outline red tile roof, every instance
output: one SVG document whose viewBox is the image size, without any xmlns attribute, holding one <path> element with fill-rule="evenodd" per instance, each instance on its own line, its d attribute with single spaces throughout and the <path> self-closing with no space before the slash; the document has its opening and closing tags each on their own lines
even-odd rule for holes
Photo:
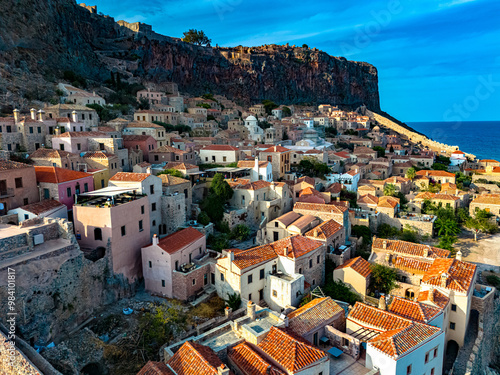
<svg viewBox="0 0 500 375">
<path fill-rule="evenodd" d="M 39 202 L 33 203 L 20 207 L 19 208 L 26 211 L 30 212 L 36 215 L 42 214 L 42 213 L 50 211 L 57 208 L 66 207 L 65 205 L 56 200 L 51 199 L 49 200 L 44 200 Z"/>
<path fill-rule="evenodd" d="M 238 151 L 240 150 L 236 147 L 228 145 L 210 145 L 203 147 L 202 150 L 211 151 Z"/>
<path fill-rule="evenodd" d="M 305 368 L 321 361 L 327 361 L 328 357 L 326 353 L 310 344 L 304 339 L 288 330 L 284 330 L 272 326 L 268 334 L 258 345 L 265 353 L 276 361 L 282 367 L 289 372 L 295 373 Z"/>
<path fill-rule="evenodd" d="M 154 141 L 154 137 L 153 137 L 149 135 L 131 135 L 124 134 L 122 137 L 124 142 L 137 142 Z"/>
<path fill-rule="evenodd" d="M 83 157 L 86 158 L 106 159 L 109 159 L 115 157 L 115 155 L 110 153 L 108 153 L 101 151 L 88 151 L 84 153 Z"/>
<path fill-rule="evenodd" d="M 450 300 L 448 297 L 436 289 L 432 289 L 432 290 L 421 291 L 418 296 L 417 301 L 433 305 L 443 309 L 447 306 Z"/>
<path fill-rule="evenodd" d="M 312 178 L 308 176 L 303 176 L 305 177 L 298 178 L 295 182 L 295 184 L 299 184 L 303 182 L 304 182 L 312 186 L 313 187 L 315 187 L 316 184 L 314 178 Z"/>
<path fill-rule="evenodd" d="M 290 151 L 291 150 L 281 146 L 272 146 L 260 152 L 267 153 L 274 153 L 276 152 L 281 153 Z"/>
<path fill-rule="evenodd" d="M 165 145 L 163 146 L 161 146 L 149 152 L 154 153 L 167 153 L 184 154 L 188 153 L 189 152 L 171 146 Z"/>
<path fill-rule="evenodd" d="M 443 309 L 422 303 L 399 297 L 394 297 L 393 301 L 388 307 L 388 311 L 389 311 L 405 318 L 415 321 L 423 323 L 427 323 L 437 316 Z"/>
<path fill-rule="evenodd" d="M 426 258 L 445 258 L 449 257 L 450 253 L 448 250 L 438 248 L 427 245 L 417 244 L 405 241 L 376 238 L 373 242 L 372 249 L 383 250 L 384 242 L 386 243 L 386 247 L 385 251 L 391 251 L 395 253 L 403 254 L 411 256 L 420 257 L 424 257 L 426 250 L 428 254 Z"/>
<path fill-rule="evenodd" d="M 301 202 L 297 202 L 294 206 L 293 210 L 304 210 L 318 212 L 324 212 L 338 214 L 342 214 L 347 211 L 348 211 L 347 207 L 342 206 L 338 206 L 331 204 L 308 203 Z"/>
<path fill-rule="evenodd" d="M 218 368 L 222 366 L 226 367 L 212 349 L 206 346 L 189 341 L 184 343 L 174 355 L 166 363 L 171 367 L 177 375 L 218 375 Z M 228 372 L 233 375 L 232 371 Z"/>
<path fill-rule="evenodd" d="M 277 241 L 270 244 L 276 253 L 281 256 L 285 256 L 289 258 L 297 258 L 317 249 L 324 244 L 320 242 L 300 235 L 293 236 L 287 237 Z"/>
<path fill-rule="evenodd" d="M 335 269 L 351 268 L 365 278 L 369 276 L 371 274 L 371 270 L 370 263 L 361 257 L 359 255 L 358 257 L 350 259 L 339 266 Z"/>
<path fill-rule="evenodd" d="M 379 198 L 378 207 L 392 208 L 396 208 L 400 202 L 400 199 L 398 198 L 393 197 L 389 196 L 382 196 Z"/>
<path fill-rule="evenodd" d="M 65 132 L 59 135 L 52 137 L 55 138 L 78 137 L 93 138 L 110 138 L 110 135 L 109 135 L 105 133 L 92 131 L 88 132 L 86 131 L 82 131 L 84 132 Z"/>
<path fill-rule="evenodd" d="M 229 350 L 228 356 L 235 365 L 246 375 L 285 375 L 287 374 L 276 367 L 272 365 L 260 356 L 246 341 Z"/>
<path fill-rule="evenodd" d="M 151 174 L 145 173 L 139 173 L 123 172 L 119 172 L 109 179 L 109 181 L 120 181 L 135 182 L 139 182 L 143 181 L 150 176 L 151 176 Z"/>
<path fill-rule="evenodd" d="M 401 256 L 398 256 L 393 262 L 394 267 L 402 270 L 409 271 L 413 273 L 425 273 L 430 268 L 431 264 L 430 262 L 419 260 L 414 258 L 410 258 Z"/>
<path fill-rule="evenodd" d="M 77 171 L 70 170 L 56 167 L 40 166 L 35 166 L 36 177 L 38 182 L 51 183 L 61 183 L 76 180 L 87 177 L 92 177 L 92 175 L 88 173 Z"/>
<path fill-rule="evenodd" d="M 460 261 L 456 259 L 445 259 L 439 258 L 434 260 L 431 266 L 422 279 L 422 283 L 425 284 L 437 287 L 442 287 L 456 291 L 467 293 L 471 285 L 476 273 L 476 265 L 466 262 Z"/>
<path fill-rule="evenodd" d="M 419 176 L 442 177 L 455 177 L 455 174 L 449 172 L 438 170 L 421 170 L 416 172 L 416 175 Z"/>
<path fill-rule="evenodd" d="M 344 228 L 343 226 L 332 219 L 330 219 L 320 224 L 311 230 L 305 233 L 305 237 L 313 237 L 311 238 L 326 240 L 332 236 L 343 230 Z"/>
<path fill-rule="evenodd" d="M 78 155 L 66 151 L 54 149 L 39 148 L 34 152 L 30 155 L 30 159 L 43 158 L 63 158 L 69 156 L 76 156 Z"/>
<path fill-rule="evenodd" d="M 169 235 L 163 238 L 159 241 L 158 246 L 166 252 L 170 254 L 173 254 L 196 241 L 204 237 L 202 233 L 195 229 L 191 227 L 187 227 Z"/>
<path fill-rule="evenodd" d="M 238 160 L 237 167 L 240 168 L 253 168 L 255 165 L 255 161 L 253 160 L 240 160 L 239 162 Z M 261 168 L 265 168 L 270 163 L 267 161 L 259 161 L 258 163 L 258 167 Z"/>
<path fill-rule="evenodd" d="M 303 336 L 312 331 L 322 326 L 325 326 L 331 324 L 333 320 L 341 316 L 343 320 L 345 314 L 344 309 L 329 297 L 325 297 L 323 298 L 316 298 L 305 305 L 291 312 L 287 316 L 289 319 L 289 328 L 299 335 Z"/>
</svg>

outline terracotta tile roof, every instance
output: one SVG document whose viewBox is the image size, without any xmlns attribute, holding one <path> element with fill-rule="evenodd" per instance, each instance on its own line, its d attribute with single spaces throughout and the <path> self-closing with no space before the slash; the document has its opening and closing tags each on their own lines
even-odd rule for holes
<svg viewBox="0 0 500 375">
<path fill-rule="evenodd" d="M 92 175 L 88 173 L 77 171 L 70 170 L 56 167 L 40 166 L 35 166 L 36 177 L 38 182 L 53 183 L 61 183 L 69 181 L 76 180 L 87 177 L 92 177 Z"/>
<path fill-rule="evenodd" d="M 494 205 L 500 205 L 500 195 L 498 194 L 483 194 L 474 199 L 471 203 L 481 204 Z"/>
<path fill-rule="evenodd" d="M 280 222 L 281 223 L 286 227 L 287 227 L 295 221 L 301 217 L 301 215 L 295 212 L 291 211 L 290 211 L 286 213 L 275 219 L 275 220 Z"/>
<path fill-rule="evenodd" d="M 312 186 L 313 187 L 315 187 L 316 184 L 314 178 L 312 178 L 308 176 L 304 176 L 304 177 L 299 178 L 295 181 L 295 185 L 304 182 Z"/>
<path fill-rule="evenodd" d="M 108 153 L 101 151 L 88 151 L 83 154 L 84 159 L 85 158 L 89 158 L 104 159 L 110 159 L 114 157 L 116 156 L 114 154 Z"/>
<path fill-rule="evenodd" d="M 125 127 L 128 128 L 149 128 L 164 129 L 164 127 L 153 123 L 147 122 L 131 122 Z"/>
<path fill-rule="evenodd" d="M 301 190 L 299 194 L 300 198 L 301 196 L 312 195 L 318 196 L 322 198 L 323 198 L 323 195 L 317 190 L 311 187 L 306 187 L 306 188 Z"/>
<path fill-rule="evenodd" d="M 409 271 L 413 273 L 425 273 L 430 267 L 432 263 L 412 258 L 410 258 L 399 256 L 393 262 L 394 267 L 403 270 Z"/>
<path fill-rule="evenodd" d="M 203 147 L 202 150 L 209 151 L 238 151 L 240 150 L 236 147 L 228 145 L 210 145 Z"/>
<path fill-rule="evenodd" d="M 145 173 L 139 173 L 123 172 L 119 172 L 109 179 L 109 181 L 120 181 L 135 182 L 139 182 L 143 181 L 150 176 L 151 176 L 151 174 Z"/>
<path fill-rule="evenodd" d="M 233 264 L 241 270 L 266 262 L 272 259 L 277 258 L 277 255 L 273 248 L 270 244 L 255 247 L 244 251 L 236 252 L 235 251 Z"/>
<path fill-rule="evenodd" d="M 276 367 L 272 365 L 260 356 L 246 341 L 229 350 L 228 356 L 235 365 L 246 375 L 285 375 L 287 374 Z"/>
<path fill-rule="evenodd" d="M 295 373 L 304 368 L 323 360 L 327 361 L 328 357 L 326 353 L 310 344 L 306 341 L 289 330 L 284 330 L 272 326 L 268 334 L 258 345 L 265 353 L 273 359 L 288 372 Z"/>
<path fill-rule="evenodd" d="M 311 237 L 317 239 L 321 239 L 326 240 L 340 231 L 341 231 L 345 228 L 343 226 L 332 219 L 330 219 L 320 224 L 311 230 L 305 233 L 305 237 Z"/>
<path fill-rule="evenodd" d="M 399 297 L 394 297 L 392 303 L 388 307 L 388 311 L 408 319 L 422 323 L 427 323 L 437 316 L 443 309 L 422 303 Z"/>
<path fill-rule="evenodd" d="M 394 176 L 387 178 L 384 182 L 393 184 L 397 184 L 406 183 L 410 182 L 410 179 L 398 176 Z M 399 164 L 396 166 L 400 166 Z"/>
<path fill-rule="evenodd" d="M 51 199 L 49 200 L 44 200 L 39 202 L 33 203 L 21 207 L 19 208 L 29 212 L 30 212 L 36 215 L 42 214 L 42 213 L 50 211 L 54 209 L 62 207 L 66 207 L 65 205 L 56 200 Z"/>
<path fill-rule="evenodd" d="M 255 165 L 255 161 L 253 160 L 239 160 L 237 166 L 239 168 L 253 168 Z M 270 163 L 267 161 L 259 161 L 258 163 L 258 167 L 261 168 L 265 168 Z"/>
<path fill-rule="evenodd" d="M 399 198 L 397 198 L 389 196 L 382 196 L 379 198 L 378 207 L 392 208 L 396 208 L 400 202 Z"/>
<path fill-rule="evenodd" d="M 332 194 L 339 194 L 342 190 L 342 186 L 340 183 L 336 182 L 337 183 L 332 183 L 325 191 L 329 192 Z"/>
<path fill-rule="evenodd" d="M 383 332 L 406 327 L 411 322 L 410 320 L 384 310 L 373 307 L 357 301 L 349 314 L 347 319 L 352 321 L 366 328 L 370 328 L 374 330 Z"/>
<path fill-rule="evenodd" d="M 173 254 L 194 242 L 204 237 L 204 235 L 196 229 L 191 227 L 187 227 L 169 235 L 163 238 L 159 241 L 158 246 L 166 252 L 170 254 Z"/>
<path fill-rule="evenodd" d="M 153 139 L 155 138 L 150 135 L 132 135 L 124 134 L 122 136 L 124 143 L 127 142 L 143 142 L 151 140 L 155 140 Z"/>
<path fill-rule="evenodd" d="M 177 154 L 185 154 L 189 152 L 182 150 L 175 147 L 167 146 L 169 145 L 163 145 L 165 146 L 161 146 L 149 152 L 154 153 L 164 153 L 171 152 Z"/>
<path fill-rule="evenodd" d="M 317 220 L 317 218 L 311 215 L 305 215 L 302 216 L 296 220 L 290 225 L 288 226 L 289 230 L 293 227 L 301 232 L 306 228 L 313 222 Z"/>
<path fill-rule="evenodd" d="M 393 358 L 397 358 L 411 351 L 414 347 L 423 343 L 435 337 L 439 334 L 443 333 L 438 327 L 434 327 L 426 324 L 416 323 L 409 323 L 407 326 L 393 330 L 387 331 L 368 341 L 369 345 Z"/>
<path fill-rule="evenodd" d="M 312 251 L 317 249 L 323 245 L 323 243 L 300 235 L 290 236 L 274 242 L 270 244 L 270 245 L 278 255 L 283 256 L 290 258 L 298 258 Z"/>
<path fill-rule="evenodd" d="M 260 152 L 267 153 L 274 153 L 276 152 L 281 153 L 290 151 L 291 150 L 284 147 L 280 146 L 272 146 Z"/>
<path fill-rule="evenodd" d="M 359 203 L 371 205 L 377 205 L 379 201 L 379 198 L 371 194 L 361 195 L 357 200 L 358 205 Z"/>
<path fill-rule="evenodd" d="M 294 206 L 294 210 L 305 210 L 317 212 L 324 212 L 338 214 L 342 214 L 348 210 L 347 207 L 342 206 L 338 206 L 331 204 L 325 204 L 309 203 L 297 202 Z"/>
<path fill-rule="evenodd" d="M 421 291 L 418 296 L 417 301 L 433 305 L 443 309 L 447 306 L 450 300 L 449 298 L 438 290 L 437 289 L 433 289 L 431 290 Z"/>
<path fill-rule="evenodd" d="M 162 179 L 162 185 L 167 186 L 172 186 L 185 183 L 189 183 L 189 180 L 188 180 L 178 177 L 166 174 L 162 174 L 157 176 Z"/>
<path fill-rule="evenodd" d="M 371 274 L 371 270 L 370 263 L 361 257 L 359 255 L 358 257 L 348 260 L 341 265 L 335 268 L 337 269 L 350 268 L 351 268 L 365 278 L 369 276 Z"/>
<path fill-rule="evenodd" d="M 417 200 L 446 200 L 455 201 L 460 199 L 461 198 L 452 195 L 440 193 L 423 192 L 416 195 L 414 199 Z"/>
<path fill-rule="evenodd" d="M 455 177 L 455 174 L 449 172 L 437 170 L 421 170 L 416 172 L 416 175 L 419 176 L 440 177 Z"/>
<path fill-rule="evenodd" d="M 491 159 L 481 159 L 483 160 L 479 160 L 479 162 L 494 163 L 499 163 L 498 161 Z"/>
<path fill-rule="evenodd" d="M 417 244 L 405 241 L 376 238 L 373 242 L 372 249 L 380 250 L 384 250 L 383 247 L 384 240 L 386 243 L 386 247 L 385 251 L 391 251 L 395 253 L 403 254 L 411 256 L 420 257 L 424 257 L 425 252 L 427 251 L 428 255 L 426 258 L 445 258 L 449 257 L 450 253 L 448 250 L 438 248 L 427 245 Z"/>
<path fill-rule="evenodd" d="M 109 135 L 105 133 L 92 131 L 88 132 L 86 131 L 82 131 L 84 132 L 65 132 L 59 135 L 52 137 L 55 138 L 79 137 L 92 138 L 110 138 L 110 135 Z"/>
<path fill-rule="evenodd" d="M 182 162 L 168 162 L 163 169 L 169 169 L 186 170 L 197 169 L 200 168 L 196 165 L 191 164 Z"/>
<path fill-rule="evenodd" d="M 265 188 L 270 186 L 271 182 L 266 181 L 262 180 L 257 180 L 257 181 L 246 183 L 248 184 L 234 186 L 233 189 L 252 190 L 257 190 Z"/>
<path fill-rule="evenodd" d="M 144 367 L 136 374 L 139 375 L 175 375 L 175 373 L 170 370 L 165 363 L 161 362 L 158 362 L 148 361 Z"/>
<path fill-rule="evenodd" d="M 114 127 L 106 126 L 100 126 L 97 128 L 99 132 L 103 132 L 105 133 L 112 132 L 116 132 L 116 129 L 112 128 Z"/>
<path fill-rule="evenodd" d="M 312 300 L 312 301 L 288 314 L 289 322 L 289 328 L 299 335 L 304 336 L 309 332 L 322 326 L 330 324 L 332 320 L 341 315 L 344 320 L 344 309 L 340 306 L 329 297 L 325 297 L 323 298 L 317 298 Z"/>
<path fill-rule="evenodd" d="M 69 156 L 78 156 L 78 155 L 65 151 L 54 149 L 39 148 L 34 152 L 30 155 L 30 159 L 55 158 L 63 158 Z"/>
<path fill-rule="evenodd" d="M 184 343 L 174 355 L 166 362 L 174 371 L 176 375 L 217 375 L 218 371 L 217 368 L 221 366 L 226 367 L 212 349 L 206 346 L 189 341 Z M 230 371 L 230 375 L 235 375 Z"/>
<path fill-rule="evenodd" d="M 350 156 L 349 152 L 343 151 L 339 152 L 332 153 L 335 155 L 342 158 L 349 159 L 350 157 Z"/>
<path fill-rule="evenodd" d="M 34 167 L 28 164 L 17 162 L 9 160 L 0 160 L 0 171 L 4 171 L 14 169 L 18 169 L 31 168 Z"/>
<path fill-rule="evenodd" d="M 467 293 L 471 285 L 476 273 L 476 265 L 466 262 L 460 261 L 456 259 L 445 259 L 439 258 L 434 260 L 431 266 L 422 279 L 422 283 L 437 287 L 442 287 L 456 291 Z"/>
</svg>

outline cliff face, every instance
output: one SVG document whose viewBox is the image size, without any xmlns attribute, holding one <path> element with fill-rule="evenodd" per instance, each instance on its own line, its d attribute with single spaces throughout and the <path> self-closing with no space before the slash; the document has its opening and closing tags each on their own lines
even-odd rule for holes
<svg viewBox="0 0 500 375">
<path fill-rule="evenodd" d="M 109 71 L 121 71 L 126 77 L 157 82 L 172 81 L 177 82 L 182 90 L 198 94 L 210 91 L 226 95 L 230 98 L 246 103 L 269 99 L 282 103 L 328 103 L 353 106 L 364 104 L 370 109 L 379 110 L 379 101 L 377 71 L 372 65 L 333 57 L 316 50 L 278 46 L 268 46 L 253 48 L 224 49 L 195 46 L 150 32 L 138 33 L 116 23 L 113 18 L 102 16 L 76 4 L 74 0 L 17 0 L 14 7 L 9 1 L 0 2 L 0 10 L 2 17 L 0 24 L 0 89 L 5 95 L 0 98 L 1 104 L 12 104 L 21 97 L 26 96 L 42 100 L 51 94 L 51 83 L 56 82 L 63 70 L 71 70 L 99 83 L 109 77 Z"/>
</svg>

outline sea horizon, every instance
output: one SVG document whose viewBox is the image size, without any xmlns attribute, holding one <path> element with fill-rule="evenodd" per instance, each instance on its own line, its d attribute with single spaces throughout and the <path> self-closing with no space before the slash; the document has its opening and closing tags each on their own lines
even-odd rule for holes
<svg viewBox="0 0 500 375">
<path fill-rule="evenodd" d="M 415 130 L 425 135 L 432 140 L 446 144 L 450 146 L 458 146 L 461 151 L 475 155 L 479 159 L 491 159 L 500 160 L 500 149 L 497 145 L 497 140 L 500 135 L 500 121 L 467 121 L 457 122 L 435 121 L 413 121 L 405 123 Z"/>
</svg>

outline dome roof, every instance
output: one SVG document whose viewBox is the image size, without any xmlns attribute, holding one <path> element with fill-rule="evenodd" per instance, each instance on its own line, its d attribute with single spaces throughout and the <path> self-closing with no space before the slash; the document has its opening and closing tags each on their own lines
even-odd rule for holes
<svg viewBox="0 0 500 375">
<path fill-rule="evenodd" d="M 255 116 L 251 115 L 249 116 L 244 120 L 247 121 L 257 121 L 257 118 Z"/>
</svg>

